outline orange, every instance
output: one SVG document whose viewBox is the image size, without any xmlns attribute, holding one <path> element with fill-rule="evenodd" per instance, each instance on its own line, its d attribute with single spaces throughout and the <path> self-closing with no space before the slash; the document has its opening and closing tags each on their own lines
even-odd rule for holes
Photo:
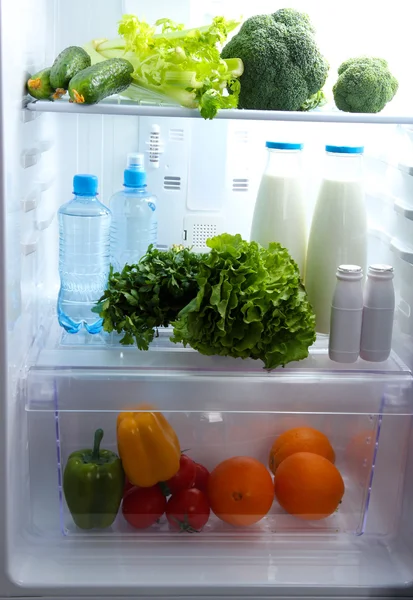
<svg viewBox="0 0 413 600">
<path fill-rule="evenodd" d="M 269 467 L 274 475 L 281 462 L 291 455 L 297 452 L 310 452 L 322 456 L 334 464 L 335 460 L 335 453 L 328 439 L 324 434 L 317 430 L 309 427 L 299 427 L 287 431 L 280 435 L 274 442 L 269 455 Z"/>
<path fill-rule="evenodd" d="M 211 509 L 221 520 L 235 526 L 249 526 L 259 521 L 267 514 L 271 507 L 274 499 L 274 491 L 272 477 L 264 465 L 254 458 L 246 457 L 234 457 L 221 462 L 210 474 L 208 486 L 208 493 Z"/>
<path fill-rule="evenodd" d="M 298 452 L 285 459 L 279 466 L 275 474 L 274 483 L 275 496 L 282 508 L 294 516 L 307 520 L 319 520 L 325 518 L 334 513 L 340 503 L 345 491 L 344 482 L 338 469 L 327 459 L 319 455 L 306 452 Z"/>
</svg>

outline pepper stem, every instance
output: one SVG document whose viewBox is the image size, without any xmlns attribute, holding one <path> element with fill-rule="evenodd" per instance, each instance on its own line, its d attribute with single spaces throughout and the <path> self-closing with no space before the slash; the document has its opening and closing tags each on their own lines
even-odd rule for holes
<svg viewBox="0 0 413 600">
<path fill-rule="evenodd" d="M 104 433 L 102 429 L 97 429 L 95 432 L 94 439 L 94 443 L 92 455 L 92 460 L 97 462 L 98 460 L 99 462 L 99 457 L 100 445 L 103 438 Z"/>
</svg>

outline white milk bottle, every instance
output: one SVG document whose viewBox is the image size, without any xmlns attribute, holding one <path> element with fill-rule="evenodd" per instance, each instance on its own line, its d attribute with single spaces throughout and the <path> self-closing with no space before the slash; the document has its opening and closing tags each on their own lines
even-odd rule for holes
<svg viewBox="0 0 413 600">
<path fill-rule="evenodd" d="M 362 285 L 363 273 L 361 267 L 354 265 L 343 265 L 338 267 L 336 276 L 337 282 L 333 298 L 331 310 L 331 328 L 329 342 L 329 356 L 331 360 L 341 363 L 352 363 L 356 362 L 359 356 L 363 313 L 363 292 Z"/>
<path fill-rule="evenodd" d="M 395 293 L 393 284 L 394 272 L 392 266 L 380 265 L 370 265 L 364 296 L 364 305 L 360 355 L 364 360 L 374 362 L 382 362 L 388 359 L 391 350 L 395 305 Z"/>
<path fill-rule="evenodd" d="M 271 142 L 265 142 L 268 150 L 268 159 L 266 168 L 263 174 L 255 206 L 250 238 L 265 247 L 272 242 L 278 242 L 287 249 L 297 264 L 303 276 L 304 274 L 307 240 L 307 234 L 304 193 L 302 182 L 301 153 L 303 145 L 299 144 Z"/>
<path fill-rule="evenodd" d="M 328 334 L 330 329 L 330 312 L 336 281 L 336 272 L 339 265 L 346 264 L 360 265 L 365 272 L 367 256 L 367 220 L 364 196 L 363 173 L 363 147 L 335 146 L 326 146 L 326 155 L 325 175 L 321 185 L 313 217 L 308 246 L 305 282 L 308 296 L 316 315 L 316 329 L 318 333 Z"/>
</svg>

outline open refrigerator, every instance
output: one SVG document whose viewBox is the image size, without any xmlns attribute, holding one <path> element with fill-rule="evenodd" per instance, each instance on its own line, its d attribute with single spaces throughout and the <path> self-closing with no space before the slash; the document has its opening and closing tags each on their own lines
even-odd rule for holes
<svg viewBox="0 0 413 600">
<path fill-rule="evenodd" d="M 211 122 L 202 121 L 195 112 L 171 106 L 138 105 L 112 100 L 90 107 L 22 100 L 26 76 L 50 63 L 61 49 L 99 37 L 115 37 L 117 24 L 123 13 L 137 13 L 150 21 L 167 16 L 190 25 L 206 23 L 216 14 L 228 16 L 272 12 L 284 4 L 262 0 L 252 3 L 225 0 L 144 2 L 140 0 L 8 0 L 1 4 L 1 137 L 0 289 L 1 293 L 0 468 L 0 597 L 275 597 L 280 598 L 413 597 L 413 113 L 400 102 L 377 116 L 329 112 L 271 114 L 230 111 Z M 181 243 L 203 252 L 207 238 L 223 232 L 240 233 L 248 239 L 255 198 L 264 163 L 266 139 L 305 142 L 309 221 L 320 181 L 324 144 L 365 144 L 366 187 L 369 222 L 369 263 L 387 263 L 395 266 L 396 312 L 392 354 L 385 363 L 335 364 L 328 359 L 326 339 L 318 339 L 306 360 L 268 374 L 254 361 L 207 357 L 169 342 L 167 331 L 159 334 L 148 352 L 122 347 L 110 336 L 63 336 L 56 317 L 56 300 L 59 287 L 57 208 L 70 198 L 73 174 L 84 172 L 98 175 L 101 198 L 105 203 L 120 186 L 127 152 L 145 152 L 149 187 L 159 200 L 159 245 Z M 320 522 L 300 522 L 274 506 L 269 515 L 253 527 L 238 530 L 212 518 L 203 532 L 192 536 L 172 533 L 163 521 L 149 531 L 130 530 L 120 516 L 109 530 L 84 532 L 75 528 L 62 493 L 62 470 L 71 451 L 90 445 L 91 434 L 98 426 L 105 429 L 105 447 L 116 450 L 116 417 L 120 411 L 133 409 L 140 402 L 149 402 L 161 410 L 176 430 L 183 448 L 191 448 L 191 456 L 211 468 L 228 456 L 251 455 L 266 464 L 271 441 L 287 428 L 306 424 L 326 433 L 334 446 L 347 491 L 336 514 Z M 351 39 L 355 54 L 378 53 L 397 63 L 405 100 L 410 91 L 408 44 L 412 7 L 396 1 L 384 9 L 366 0 L 339 7 L 318 1 L 293 3 L 314 16 L 324 45 L 332 51 L 338 65 L 345 56 Z"/>
</svg>

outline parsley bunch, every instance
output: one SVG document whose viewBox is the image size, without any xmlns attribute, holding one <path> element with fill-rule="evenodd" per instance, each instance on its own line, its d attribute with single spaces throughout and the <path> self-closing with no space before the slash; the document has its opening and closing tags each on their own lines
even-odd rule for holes
<svg viewBox="0 0 413 600">
<path fill-rule="evenodd" d="M 104 331 L 109 332 L 116 332 L 123 335 L 120 343 L 127 346 L 136 343 L 140 350 L 147 350 L 154 337 L 156 328 L 168 325 L 177 318 L 179 312 L 197 295 L 199 287 L 195 279 L 199 272 L 200 256 L 181 246 L 176 246 L 168 251 L 162 251 L 151 246 L 138 264 L 125 266 L 121 273 L 115 272 L 111 267 L 107 289 L 93 310 L 104 319 Z"/>
</svg>

